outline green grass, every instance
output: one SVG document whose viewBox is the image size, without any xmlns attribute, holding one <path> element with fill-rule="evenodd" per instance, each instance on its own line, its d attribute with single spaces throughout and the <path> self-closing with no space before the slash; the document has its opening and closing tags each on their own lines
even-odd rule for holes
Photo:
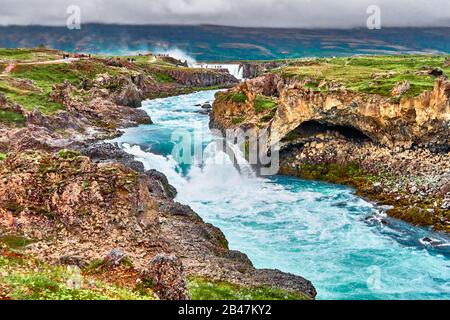
<svg viewBox="0 0 450 320">
<path fill-rule="evenodd" d="M 229 102 L 238 103 L 236 104 L 244 103 L 247 101 L 247 97 L 245 93 L 241 92 L 238 92 L 229 91 L 225 92 L 218 92 L 216 96 L 216 99 L 219 101 Z"/>
<path fill-rule="evenodd" d="M 116 286 L 105 284 L 99 281 L 94 281 L 91 288 L 86 287 L 74 288 L 69 287 L 67 283 L 72 277 L 71 271 L 64 267 L 41 267 L 38 272 L 26 269 L 21 269 L 21 271 L 14 271 L 15 268 L 10 269 L 12 263 L 4 258 L 0 257 L 0 270 L 8 273 L 4 276 L 0 276 L 2 283 L 11 289 L 7 295 L 13 299 L 24 300 L 150 300 L 154 298 Z"/>
<path fill-rule="evenodd" d="M 19 113 L 11 111 L 1 110 L 0 111 L 0 125 L 1 123 L 8 124 L 12 124 L 16 126 L 23 126 L 25 122 L 25 119 L 23 115 Z"/>
<path fill-rule="evenodd" d="M 343 165 L 333 163 L 329 164 L 302 164 L 300 169 L 303 178 L 308 179 L 325 181 L 333 183 L 343 183 L 349 179 L 353 179 L 357 178 L 362 174 L 360 169 L 357 164 L 351 164 Z"/>
<path fill-rule="evenodd" d="M 159 83 L 168 83 L 176 81 L 169 75 L 162 72 L 158 72 L 154 74 L 154 76 L 155 80 Z"/>
<path fill-rule="evenodd" d="M 115 284 L 111 284 L 97 279 L 93 276 L 87 275 L 81 272 L 77 272 L 65 266 L 53 266 L 45 264 L 25 255 L 22 255 L 16 248 L 20 248 L 28 242 L 23 242 L 19 236 L 19 239 L 2 237 L 0 240 L 0 298 L 5 297 L 10 299 L 25 300 L 153 300 L 154 296 L 151 290 L 141 290 L 123 287 Z M 74 280 L 78 285 L 75 287 L 70 285 Z"/>
<path fill-rule="evenodd" d="M 81 153 L 77 151 L 67 149 L 63 149 L 58 152 L 58 157 L 64 159 L 68 160 L 72 160 L 82 155 L 81 154 Z"/>
<path fill-rule="evenodd" d="M 42 61 L 58 59 L 61 59 L 62 57 L 61 53 L 55 50 L 53 50 L 42 48 L 29 49 L 27 48 L 16 48 L 12 49 L 8 48 L 0 48 L 0 61 L 7 62 L 19 62 Z"/>
<path fill-rule="evenodd" d="M 251 288 L 239 286 L 230 283 L 219 281 L 211 281 L 201 278 L 190 278 L 188 284 L 192 300 L 307 300 L 308 298 L 304 295 L 293 293 L 278 289 L 267 287 L 255 287 Z"/>
<path fill-rule="evenodd" d="M 7 158 L 7 154 L 3 153 L 0 152 L 0 161 L 5 160 Z"/>
<path fill-rule="evenodd" d="M 232 124 L 235 124 L 236 125 L 241 123 L 244 122 L 245 118 L 246 117 L 233 117 L 232 120 Z"/>
<path fill-rule="evenodd" d="M 247 97 L 244 93 L 240 92 L 236 92 L 238 93 L 231 93 L 230 97 L 228 98 L 232 101 L 236 103 L 245 103 L 247 101 Z"/>
<path fill-rule="evenodd" d="M 440 68 L 448 75 L 450 75 L 450 67 L 444 67 L 444 62 L 448 56 L 369 56 L 365 57 L 340 58 L 328 59 L 316 59 L 307 63 L 299 63 L 273 71 L 279 73 L 284 77 L 292 77 L 297 79 L 306 81 L 305 86 L 318 91 L 327 91 L 326 87 L 319 88 L 318 85 L 323 80 L 327 82 L 341 83 L 350 91 L 372 94 L 378 94 L 384 96 L 390 96 L 392 88 L 398 83 L 406 80 L 410 82 L 411 88 L 405 94 L 405 96 L 413 97 L 418 95 L 422 92 L 433 88 L 436 78 L 427 74 L 421 73 L 431 68 Z"/>
<path fill-rule="evenodd" d="M 4 244 L 8 247 L 12 249 L 19 249 L 24 247 L 27 245 L 32 243 L 33 241 L 24 237 L 11 235 L 3 235 L 5 236 L 0 236 L 0 243 Z"/>
<path fill-rule="evenodd" d="M 254 101 L 254 108 L 256 113 L 260 113 L 265 111 L 267 110 L 271 110 L 277 107 L 277 102 L 272 99 L 273 98 L 263 96 L 261 95 L 257 95 Z"/>
</svg>

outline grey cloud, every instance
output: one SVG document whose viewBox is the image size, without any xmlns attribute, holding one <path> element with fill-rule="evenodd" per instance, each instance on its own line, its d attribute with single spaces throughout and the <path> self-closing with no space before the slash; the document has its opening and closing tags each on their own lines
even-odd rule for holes
<svg viewBox="0 0 450 320">
<path fill-rule="evenodd" d="M 450 1 L 446 0 L 293 0 L 127 0 L 14 0 L 0 0 L 0 25 L 9 25 L 13 24 L 26 25 L 32 24 L 47 25 L 64 25 L 67 17 L 66 8 L 70 5 L 80 5 L 82 15 L 81 19 L 82 23 L 96 22 L 107 23 L 138 24 L 215 24 L 239 26 L 275 27 L 332 28 L 364 27 L 368 16 L 366 10 L 369 5 L 378 5 L 381 9 L 381 18 L 382 26 L 450 26 Z"/>
</svg>

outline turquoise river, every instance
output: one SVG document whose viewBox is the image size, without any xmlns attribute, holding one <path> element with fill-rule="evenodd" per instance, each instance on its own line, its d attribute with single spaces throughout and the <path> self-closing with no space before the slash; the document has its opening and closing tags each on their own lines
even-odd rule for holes
<svg viewBox="0 0 450 320">
<path fill-rule="evenodd" d="M 215 91 L 204 91 L 187 95 L 158 99 L 144 102 L 143 108 L 151 117 L 155 124 L 126 129 L 123 136 L 115 140 L 128 152 L 144 163 L 146 169 L 157 169 L 165 174 L 178 191 L 177 201 L 190 206 L 206 221 L 220 227 L 229 241 L 230 248 L 239 250 L 247 254 L 256 267 L 273 268 L 300 275 L 312 281 L 318 292 L 317 299 L 450 299 L 450 242 L 448 237 L 386 217 L 381 209 L 355 195 L 352 189 L 342 186 L 281 176 L 256 177 L 244 163 L 238 171 L 223 153 L 215 151 L 214 138 L 208 128 L 208 116 L 200 113 L 198 105 L 214 99 Z M 202 132 L 201 148 L 204 152 L 203 161 L 189 165 L 179 165 L 172 155 L 174 144 L 172 134 L 181 129 L 194 133 Z M 425 236 L 433 240 L 434 246 L 422 240 Z"/>
</svg>

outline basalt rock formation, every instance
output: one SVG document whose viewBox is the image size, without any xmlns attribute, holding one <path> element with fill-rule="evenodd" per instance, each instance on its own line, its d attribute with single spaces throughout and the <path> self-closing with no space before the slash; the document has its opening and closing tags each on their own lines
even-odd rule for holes
<svg viewBox="0 0 450 320">
<path fill-rule="evenodd" d="M 192 69 L 187 72 L 182 69 L 173 69 L 166 72 L 179 83 L 183 85 L 197 87 L 203 87 L 220 85 L 227 86 L 231 86 L 240 82 L 225 69 L 213 70 L 203 70 Z"/>
<path fill-rule="evenodd" d="M 438 79 L 433 90 L 424 92 L 417 97 L 411 98 L 402 98 L 398 103 L 382 96 L 355 93 L 340 89 L 323 93 L 306 88 L 301 82 L 293 81 L 286 81 L 277 75 L 271 74 L 248 81 L 233 90 L 246 96 L 245 101 L 236 103 L 231 100 L 217 99 L 214 104 L 211 120 L 212 126 L 225 128 L 233 125 L 233 117 L 246 116 L 245 123 L 249 125 L 262 124 L 261 116 L 254 108 L 256 98 L 260 95 L 274 97 L 278 106 L 273 117 L 267 125 L 272 132 L 277 132 L 280 140 L 305 122 L 313 120 L 322 124 L 332 126 L 343 126 L 356 129 L 378 144 L 393 148 L 397 147 L 409 149 L 413 146 L 422 146 L 445 151 L 450 149 L 450 82 L 445 79 Z"/>
<path fill-rule="evenodd" d="M 308 81 L 282 77 L 277 74 L 270 73 L 248 81 L 226 92 L 217 94 L 210 118 L 210 126 L 222 130 L 239 128 L 256 132 L 270 132 L 271 144 L 279 143 L 281 148 L 280 173 L 353 185 L 360 194 L 379 203 L 391 206 L 388 211 L 390 215 L 416 224 L 431 225 L 440 230 L 450 231 L 450 195 L 448 184 L 450 177 L 450 82 L 444 77 L 438 77 L 432 90 L 427 90 L 414 97 L 404 96 L 396 98 L 350 91 L 341 84 L 321 82 L 318 86 L 325 89 L 319 90 L 308 87 Z"/>
</svg>

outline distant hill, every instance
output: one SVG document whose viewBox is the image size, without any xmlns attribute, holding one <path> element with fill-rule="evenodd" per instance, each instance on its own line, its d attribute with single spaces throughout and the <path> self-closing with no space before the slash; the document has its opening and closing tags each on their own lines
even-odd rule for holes
<svg viewBox="0 0 450 320">
<path fill-rule="evenodd" d="M 200 61 L 249 60 L 262 60 L 314 56 L 343 56 L 357 54 L 434 53 L 450 53 L 450 28 L 390 28 L 379 30 L 357 29 L 348 30 L 278 29 L 224 27 L 218 26 L 153 26 L 83 24 L 81 30 L 70 30 L 64 27 L 30 26 L 14 26 L 0 27 L 0 47 L 35 47 L 41 45 L 67 51 L 84 51 L 94 53 L 103 53 L 120 54 L 141 51 L 163 51 L 177 49 Z"/>
</svg>

